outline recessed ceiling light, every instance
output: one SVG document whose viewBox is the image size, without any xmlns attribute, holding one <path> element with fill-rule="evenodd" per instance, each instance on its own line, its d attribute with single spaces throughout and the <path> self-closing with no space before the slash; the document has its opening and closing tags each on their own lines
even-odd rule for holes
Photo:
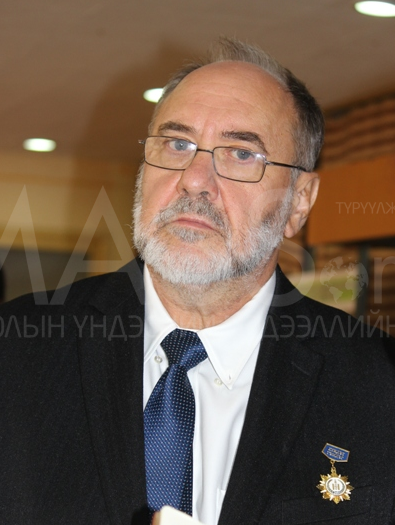
<svg viewBox="0 0 395 525">
<path fill-rule="evenodd" d="M 40 138 L 32 138 L 24 140 L 23 145 L 24 149 L 31 151 L 42 152 L 48 152 L 53 151 L 56 147 L 56 142 L 52 140 L 48 139 Z"/>
<path fill-rule="evenodd" d="M 161 97 L 163 92 L 163 88 L 154 88 L 152 89 L 146 90 L 143 94 L 144 99 L 150 102 L 157 103 Z"/>
<path fill-rule="evenodd" d="M 360 1 L 355 4 L 355 9 L 360 13 L 367 15 L 381 17 L 395 17 L 395 5 L 393 2 L 381 1 Z"/>
</svg>

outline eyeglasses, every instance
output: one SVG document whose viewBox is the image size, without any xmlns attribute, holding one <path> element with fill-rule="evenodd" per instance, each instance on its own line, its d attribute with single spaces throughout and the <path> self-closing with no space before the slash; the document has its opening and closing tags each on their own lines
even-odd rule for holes
<svg viewBox="0 0 395 525">
<path fill-rule="evenodd" d="M 265 155 L 244 148 L 226 147 L 220 146 L 210 150 L 198 148 L 197 144 L 184 139 L 164 136 L 151 136 L 143 140 L 138 140 L 139 144 L 144 145 L 145 149 L 144 154 L 144 161 L 151 166 L 169 170 L 179 171 L 187 169 L 191 164 L 198 151 L 212 154 L 214 171 L 221 177 L 234 181 L 250 183 L 257 183 L 262 179 L 267 165 L 291 168 L 303 171 L 308 171 L 302 167 L 267 160 Z"/>
</svg>

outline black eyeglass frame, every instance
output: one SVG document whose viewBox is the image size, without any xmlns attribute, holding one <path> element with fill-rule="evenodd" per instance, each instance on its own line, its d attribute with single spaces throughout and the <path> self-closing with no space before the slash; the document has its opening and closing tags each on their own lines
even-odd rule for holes
<svg viewBox="0 0 395 525">
<path fill-rule="evenodd" d="M 198 148 L 196 143 L 193 142 L 186 139 L 179 139 L 194 145 L 196 146 L 195 154 L 188 166 L 184 168 L 169 168 L 153 164 L 146 160 L 145 151 L 145 147 L 147 139 L 152 138 L 165 138 L 177 140 L 179 138 L 159 135 L 152 135 L 143 140 L 139 138 L 138 143 L 144 146 L 144 162 L 151 166 L 172 171 L 184 171 L 191 165 L 198 151 L 210 153 L 212 156 L 213 166 L 216 173 L 219 177 L 236 182 L 253 183 L 257 183 L 261 181 L 264 175 L 267 166 L 276 166 L 296 169 L 305 172 L 309 171 L 302 167 L 268 160 L 264 154 L 248 150 L 247 148 L 236 148 L 229 146 L 218 146 L 210 150 Z M 263 160 L 264 165 L 261 176 L 259 180 L 253 181 L 230 178 L 220 174 L 217 170 L 214 159 L 214 151 L 217 149 L 239 149 L 249 151 Z"/>
</svg>

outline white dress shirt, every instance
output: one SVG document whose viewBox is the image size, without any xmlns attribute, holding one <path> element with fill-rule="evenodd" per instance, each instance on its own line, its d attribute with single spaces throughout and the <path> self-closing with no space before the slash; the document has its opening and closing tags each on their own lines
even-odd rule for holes
<svg viewBox="0 0 395 525">
<path fill-rule="evenodd" d="M 200 330 L 196 330 L 208 354 L 208 358 L 197 366 L 187 372 L 195 397 L 196 408 L 194 441 L 193 446 L 193 517 L 208 525 L 217 524 L 235 456 L 243 424 L 254 371 L 268 310 L 273 297 L 275 285 L 275 273 L 257 294 L 237 312 L 221 324 Z M 144 408 L 158 380 L 168 366 L 167 358 L 160 344 L 163 339 L 173 330 L 180 327 L 174 322 L 161 302 L 155 290 L 147 267 L 145 265 L 144 276 L 146 309 L 145 320 L 144 353 Z"/>
</svg>

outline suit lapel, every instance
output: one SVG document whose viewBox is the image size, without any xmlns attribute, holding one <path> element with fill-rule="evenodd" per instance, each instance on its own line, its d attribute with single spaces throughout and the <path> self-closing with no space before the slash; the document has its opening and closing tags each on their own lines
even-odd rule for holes
<svg viewBox="0 0 395 525">
<path fill-rule="evenodd" d="M 298 333 L 290 334 L 290 318 L 303 313 L 300 309 L 294 310 L 294 304 L 281 310 L 281 318 L 274 305 L 269 311 L 268 317 L 252 385 L 241 437 L 220 518 L 219 525 L 243 525 L 246 519 L 246 509 L 248 509 L 248 521 L 252 523 L 259 521 L 269 497 L 283 469 L 310 405 L 323 361 L 322 356 L 313 352 Z M 281 290 L 286 284 L 282 275 L 278 275 L 275 297 L 280 297 L 292 290 Z"/>
<path fill-rule="evenodd" d="M 134 283 L 125 272 L 110 275 L 104 285 L 90 301 L 91 311 L 80 323 L 86 319 L 79 342 L 79 353 L 83 391 L 92 441 L 103 492 L 111 523 L 115 525 L 129 525 L 144 519 L 144 509 L 146 500 L 145 485 L 143 418 L 143 343 L 144 309 L 138 297 L 141 291 L 136 289 L 136 275 L 141 277 L 138 286 L 142 287 L 141 271 L 133 261 Z"/>
</svg>

